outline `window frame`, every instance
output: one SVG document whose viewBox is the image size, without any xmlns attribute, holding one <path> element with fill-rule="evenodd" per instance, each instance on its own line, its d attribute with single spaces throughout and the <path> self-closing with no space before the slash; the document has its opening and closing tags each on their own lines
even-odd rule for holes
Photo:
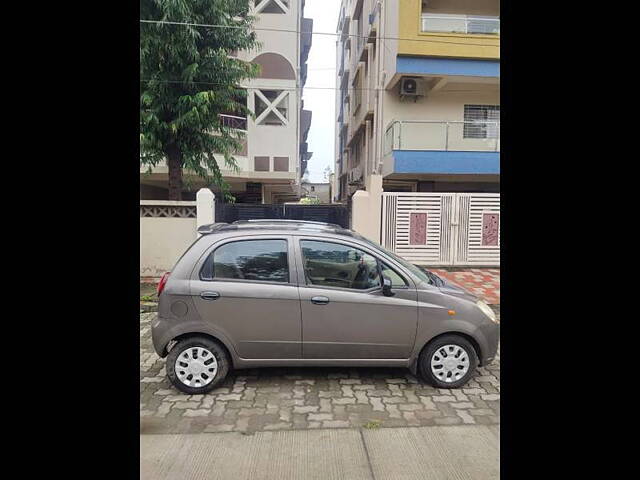
<svg viewBox="0 0 640 480">
<path fill-rule="evenodd" d="M 297 286 L 297 273 L 295 252 L 291 236 L 283 235 L 246 235 L 230 237 L 222 239 L 214 243 L 207 248 L 200 258 L 194 270 L 196 273 L 195 277 L 200 281 L 207 282 L 255 283 L 265 285 Z M 287 245 L 287 260 L 289 277 L 288 282 L 279 282 L 268 280 L 239 279 L 227 278 L 208 277 L 204 270 L 207 264 L 208 259 L 220 248 L 230 243 L 244 242 L 249 241 L 263 241 L 265 240 L 276 240 L 285 241 Z"/>
<path fill-rule="evenodd" d="M 368 294 L 378 291 L 382 291 L 382 273 L 381 264 L 383 263 L 393 270 L 397 275 L 405 281 L 406 287 L 393 287 L 393 289 L 415 289 L 416 287 L 412 279 L 409 277 L 389 261 L 382 258 L 369 248 L 359 244 L 332 238 L 308 236 L 298 236 L 295 238 L 296 258 L 296 262 L 299 266 L 298 271 L 298 287 L 325 289 Z M 304 269 L 304 259 L 301 242 L 303 241 L 312 241 L 336 244 L 359 250 L 371 256 L 376 260 L 380 274 L 380 286 L 364 290 L 344 287 L 318 285 L 308 282 L 306 276 Z"/>
<path fill-rule="evenodd" d="M 290 92 L 287 88 L 263 88 L 257 87 L 253 89 L 253 104 L 254 112 L 256 112 L 258 100 L 265 104 L 265 109 L 259 114 L 255 116 L 254 121 L 256 126 L 278 127 L 285 127 L 289 125 L 290 121 L 290 101 L 291 97 Z M 263 123 L 271 114 L 275 115 L 280 123 Z M 263 92 L 276 92 L 278 93 L 272 102 Z M 278 109 L 279 107 L 285 109 L 285 115 Z"/>
<path fill-rule="evenodd" d="M 383 264 L 389 268 L 391 270 L 400 278 L 404 281 L 405 285 L 403 286 L 393 286 L 392 284 L 392 289 L 410 289 L 409 282 L 406 277 L 406 276 L 398 272 L 396 268 L 392 267 L 389 263 L 389 262 L 378 259 L 379 264 Z"/>
<path fill-rule="evenodd" d="M 463 139 L 477 139 L 484 140 L 499 139 L 499 121 L 497 122 L 495 135 L 489 135 L 489 131 L 487 127 L 489 120 L 487 120 L 490 111 L 496 112 L 497 110 L 499 116 L 501 110 L 499 104 L 465 104 L 463 106 Z M 472 109 L 476 109 L 484 112 L 485 118 L 483 119 L 467 119 L 467 112 Z M 470 135 L 467 125 L 471 127 L 480 128 L 484 136 L 478 136 Z"/>
</svg>

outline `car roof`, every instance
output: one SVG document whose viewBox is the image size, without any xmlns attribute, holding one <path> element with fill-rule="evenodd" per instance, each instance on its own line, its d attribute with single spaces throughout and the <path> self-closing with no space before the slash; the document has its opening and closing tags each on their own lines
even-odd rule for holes
<svg viewBox="0 0 640 480">
<path fill-rule="evenodd" d="M 355 238 L 362 238 L 359 234 L 335 224 L 321 222 L 298 220 L 272 219 L 263 219 L 259 220 L 246 220 L 236 221 L 232 223 L 215 223 L 202 226 L 198 228 L 198 233 L 204 235 L 243 231 L 249 234 L 254 232 L 267 231 L 272 232 L 276 231 L 288 233 L 299 232 L 320 233 L 328 233 Z"/>
</svg>

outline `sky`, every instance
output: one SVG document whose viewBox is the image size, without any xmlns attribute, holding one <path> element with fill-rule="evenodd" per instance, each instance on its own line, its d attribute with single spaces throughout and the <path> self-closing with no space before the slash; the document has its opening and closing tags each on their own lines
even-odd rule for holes
<svg viewBox="0 0 640 480">
<path fill-rule="evenodd" d="M 335 89 L 336 85 L 336 36 L 320 35 L 313 35 L 312 42 L 307 64 L 308 68 L 307 82 L 303 91 L 304 108 L 312 111 L 312 120 L 307 140 L 309 145 L 309 151 L 314 153 L 308 163 L 309 178 L 310 182 L 324 182 L 324 169 L 329 165 L 333 171 L 335 155 L 334 149 L 335 139 L 335 90 L 307 88 L 305 87 L 328 87 Z M 340 0 L 305 0 L 304 17 L 313 19 L 313 31 L 335 33 L 340 9 Z"/>
</svg>

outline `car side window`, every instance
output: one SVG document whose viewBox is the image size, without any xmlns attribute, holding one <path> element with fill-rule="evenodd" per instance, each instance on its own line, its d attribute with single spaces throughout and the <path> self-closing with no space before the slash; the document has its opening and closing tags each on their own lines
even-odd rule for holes
<svg viewBox="0 0 640 480">
<path fill-rule="evenodd" d="M 392 282 L 392 287 L 397 288 L 404 288 L 409 286 L 408 282 L 394 270 L 386 264 L 381 262 L 381 266 L 382 272 L 384 276 L 389 278 Z"/>
<path fill-rule="evenodd" d="M 268 240 L 246 240 L 230 242 L 218 247 L 210 254 L 203 267 L 201 274 L 202 280 L 225 279 L 250 280 L 289 283 L 288 248 L 286 240 L 270 239 Z"/>
<path fill-rule="evenodd" d="M 338 287 L 361 290 L 366 290 L 381 286 L 381 280 L 377 259 L 361 250 L 353 247 L 335 243 L 320 241 L 300 240 L 302 252 L 305 277 L 309 284 L 320 286 Z"/>
</svg>

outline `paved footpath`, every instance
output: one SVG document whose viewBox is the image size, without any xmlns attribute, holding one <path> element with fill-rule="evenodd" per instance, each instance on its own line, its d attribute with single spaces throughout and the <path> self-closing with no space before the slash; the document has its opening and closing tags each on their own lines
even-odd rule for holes
<svg viewBox="0 0 640 480">
<path fill-rule="evenodd" d="M 460 426 L 382 428 L 378 429 L 330 429 L 259 432 L 253 435 L 243 435 L 237 432 L 210 434 L 176 434 L 140 435 L 140 478 L 144 480 L 216 480 L 275 479 L 361 480 L 377 479 L 482 480 L 499 479 L 499 426 L 464 425 Z"/>
<path fill-rule="evenodd" d="M 143 313 L 140 317 L 140 408 L 141 434 L 182 434 L 220 432 L 235 432 L 250 433 L 266 431 L 321 429 L 409 427 L 455 425 L 498 425 L 500 420 L 500 354 L 491 365 L 481 368 L 464 388 L 456 390 L 436 389 L 416 378 L 406 368 L 270 368 L 233 371 L 221 386 L 207 395 L 185 395 L 171 386 L 165 374 L 165 361 L 157 356 L 151 344 L 150 323 L 156 313 Z"/>
</svg>

